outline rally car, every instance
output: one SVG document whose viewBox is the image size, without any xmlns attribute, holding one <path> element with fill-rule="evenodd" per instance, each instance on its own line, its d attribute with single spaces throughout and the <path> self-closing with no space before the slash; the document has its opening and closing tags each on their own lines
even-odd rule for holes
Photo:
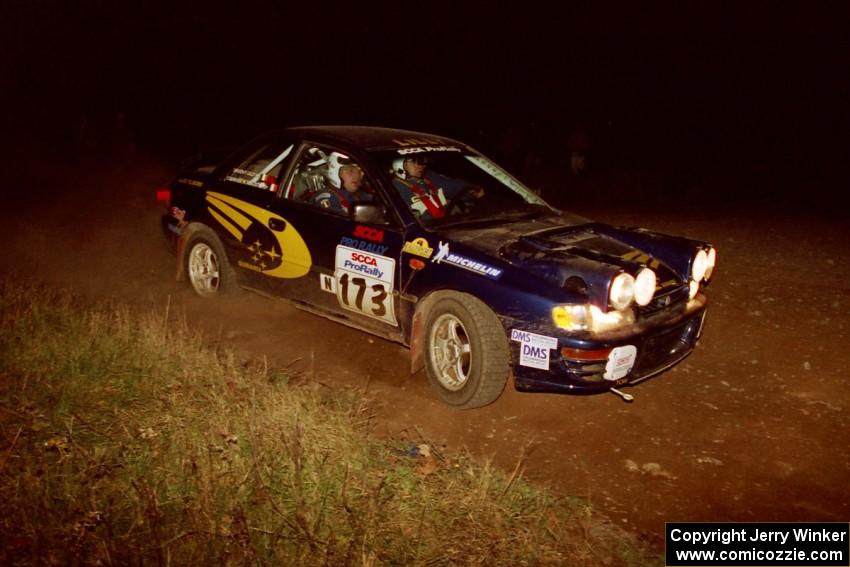
<svg viewBox="0 0 850 567">
<path fill-rule="evenodd" d="M 706 308 L 705 289 L 715 266 L 716 251 L 709 243 L 632 228 L 612 227 L 554 208 L 495 163 L 462 142 L 431 134 L 373 127 L 325 126 L 291 128 L 259 137 L 217 164 L 200 160 L 180 173 L 164 196 L 169 202 L 161 223 L 178 256 L 178 278 L 187 280 L 201 297 L 214 297 L 245 288 L 288 300 L 300 308 L 409 346 L 412 373 L 424 368 L 431 386 L 444 402 L 463 409 L 483 406 L 498 399 L 511 375 L 518 390 L 584 394 L 613 391 L 628 400 L 632 397 L 618 389 L 663 371 L 689 355 L 701 334 Z"/>
</svg>

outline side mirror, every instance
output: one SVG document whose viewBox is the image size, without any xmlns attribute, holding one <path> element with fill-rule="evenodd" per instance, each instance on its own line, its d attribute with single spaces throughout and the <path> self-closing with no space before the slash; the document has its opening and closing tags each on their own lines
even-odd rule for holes
<svg viewBox="0 0 850 567">
<path fill-rule="evenodd" d="M 384 225 L 388 224 L 386 216 L 386 211 L 383 205 L 372 203 L 356 203 L 353 207 L 353 220 L 358 223 Z"/>
</svg>

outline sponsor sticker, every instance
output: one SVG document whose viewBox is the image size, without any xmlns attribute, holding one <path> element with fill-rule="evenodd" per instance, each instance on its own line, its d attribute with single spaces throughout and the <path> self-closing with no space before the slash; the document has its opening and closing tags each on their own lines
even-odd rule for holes
<svg viewBox="0 0 850 567">
<path fill-rule="evenodd" d="M 379 243 L 384 241 L 384 232 L 383 230 L 361 225 L 357 225 L 352 236 Z"/>
<path fill-rule="evenodd" d="M 558 345 L 558 340 L 554 337 L 550 337 L 516 329 L 511 329 L 511 340 L 520 342 L 520 365 L 549 371 L 550 353 L 550 349 L 556 349 Z"/>
<path fill-rule="evenodd" d="M 459 147 L 440 145 L 442 146 L 431 146 L 417 147 L 403 148 L 398 150 L 398 154 L 403 155 L 430 152 L 459 152 L 463 151 Z"/>
<path fill-rule="evenodd" d="M 398 145 L 403 147 L 410 146 L 423 145 L 434 144 L 432 145 L 440 144 L 440 140 L 433 139 L 429 138 L 414 138 L 410 138 L 396 139 L 392 140 Z"/>
<path fill-rule="evenodd" d="M 503 270 L 483 263 L 465 256 L 451 253 L 449 249 L 449 243 L 444 243 L 440 240 L 437 253 L 430 261 L 439 264 L 444 262 L 487 277 L 494 280 L 498 280 L 501 277 Z"/>
<path fill-rule="evenodd" d="M 603 375 L 604 380 L 616 381 L 626 376 L 631 370 L 635 363 L 637 350 L 635 346 L 631 345 L 625 345 L 612 350 L 609 354 L 605 372 Z"/>
<path fill-rule="evenodd" d="M 395 274 L 395 260 L 391 258 L 348 246 L 338 245 L 336 249 L 334 278 L 335 282 L 334 291 L 341 307 L 347 310 L 354 311 L 370 317 L 382 320 L 393 325 L 397 324 L 394 312 L 393 293 L 393 285 Z M 331 291 L 325 287 L 326 282 L 322 280 L 323 290 Z"/>
<path fill-rule="evenodd" d="M 341 245 L 377 255 L 384 255 L 389 246 L 366 241 L 350 237 L 342 237 L 340 241 Z"/>
<path fill-rule="evenodd" d="M 329 274 L 320 274 L 320 284 L 322 291 L 331 293 L 336 294 L 337 292 L 336 280 L 333 275 Z"/>
<path fill-rule="evenodd" d="M 178 183 L 185 184 L 196 187 L 203 187 L 204 183 L 201 181 L 189 178 L 181 178 L 177 180 Z"/>
<path fill-rule="evenodd" d="M 407 253 L 430 259 L 434 250 L 429 245 L 428 241 L 424 238 L 420 237 L 415 239 L 412 241 L 406 241 L 402 250 Z"/>
</svg>

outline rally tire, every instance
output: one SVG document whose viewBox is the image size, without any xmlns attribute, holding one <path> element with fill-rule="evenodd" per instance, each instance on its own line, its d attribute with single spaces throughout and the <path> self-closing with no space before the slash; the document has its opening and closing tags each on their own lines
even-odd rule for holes
<svg viewBox="0 0 850 567">
<path fill-rule="evenodd" d="M 236 294 L 239 289 L 235 271 L 230 264 L 220 240 L 212 230 L 206 227 L 201 226 L 194 229 L 188 236 L 183 249 L 183 261 L 186 278 L 195 292 L 201 297 L 210 298 Z"/>
<path fill-rule="evenodd" d="M 495 401 L 504 389 L 510 373 L 508 345 L 502 325 L 495 313 L 481 301 L 467 294 L 454 293 L 441 299 L 429 310 L 425 326 L 425 366 L 430 385 L 445 403 L 461 409 L 469 409 L 485 406 Z"/>
</svg>

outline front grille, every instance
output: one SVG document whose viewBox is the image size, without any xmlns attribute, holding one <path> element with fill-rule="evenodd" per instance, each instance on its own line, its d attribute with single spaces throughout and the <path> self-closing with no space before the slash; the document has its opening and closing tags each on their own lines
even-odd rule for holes
<svg viewBox="0 0 850 567">
<path fill-rule="evenodd" d="M 662 333 L 649 338 L 644 343 L 633 371 L 633 377 L 638 378 L 652 373 L 682 358 L 693 349 L 700 326 L 701 317 L 696 317 Z"/>
<path fill-rule="evenodd" d="M 652 315 L 662 310 L 677 306 L 688 299 L 688 295 L 689 291 L 687 286 L 681 286 L 670 291 L 659 295 L 653 298 L 651 302 L 645 306 L 638 306 L 636 309 L 639 318 L 644 318 Z"/>
</svg>

